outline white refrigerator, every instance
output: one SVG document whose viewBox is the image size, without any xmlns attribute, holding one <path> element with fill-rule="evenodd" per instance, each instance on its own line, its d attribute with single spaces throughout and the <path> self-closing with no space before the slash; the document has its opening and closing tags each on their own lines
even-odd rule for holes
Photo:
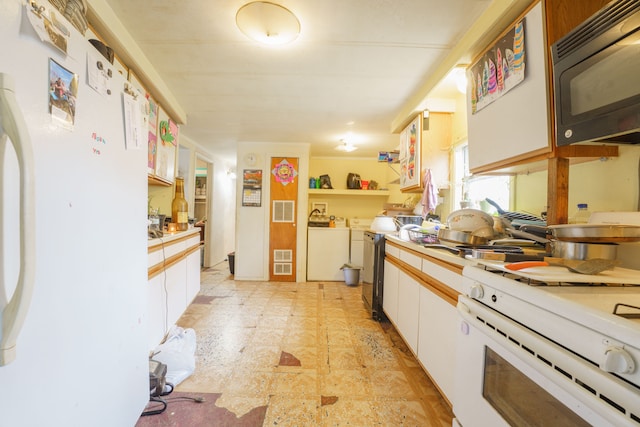
<svg viewBox="0 0 640 427">
<path fill-rule="evenodd" d="M 138 146 L 132 138 L 125 140 L 124 87 L 125 80 L 102 55 L 69 22 L 59 19 L 55 31 L 67 32 L 66 41 L 56 40 L 66 53 L 49 40 L 42 41 L 28 14 L 37 12 L 20 0 L 0 0 L 0 80 L 2 87 L 0 115 L 0 361 L 0 426 L 133 426 L 149 399 L 147 334 L 147 235 L 146 231 L 147 197 L 146 144 Z M 58 88 L 52 76 L 61 74 L 65 89 Z M 99 78 L 89 84 L 89 73 Z"/>
</svg>

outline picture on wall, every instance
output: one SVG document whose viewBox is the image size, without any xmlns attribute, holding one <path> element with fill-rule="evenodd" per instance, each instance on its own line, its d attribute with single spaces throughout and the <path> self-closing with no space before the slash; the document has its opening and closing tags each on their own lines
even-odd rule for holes
<svg viewBox="0 0 640 427">
<path fill-rule="evenodd" d="M 517 22 L 512 29 L 499 39 L 469 68 L 467 76 L 471 84 L 471 93 L 472 113 L 475 114 L 505 94 L 524 80 L 525 76 L 525 19 Z"/>
<path fill-rule="evenodd" d="M 400 137 L 400 154 L 399 158 L 400 166 L 400 190 L 409 190 L 421 187 L 420 186 L 421 156 L 422 120 L 422 113 L 419 113 L 402 131 Z"/>
</svg>

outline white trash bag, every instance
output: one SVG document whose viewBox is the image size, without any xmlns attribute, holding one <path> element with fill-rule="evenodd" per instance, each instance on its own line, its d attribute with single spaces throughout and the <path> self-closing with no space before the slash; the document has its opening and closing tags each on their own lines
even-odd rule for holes
<svg viewBox="0 0 640 427">
<path fill-rule="evenodd" d="M 153 359 L 163 363 L 167 365 L 166 382 L 176 386 L 187 378 L 192 375 L 195 369 L 195 361 L 196 339 L 195 331 L 190 328 L 185 329 L 178 326 L 173 326 L 169 332 L 165 341 L 155 348 Z"/>
</svg>

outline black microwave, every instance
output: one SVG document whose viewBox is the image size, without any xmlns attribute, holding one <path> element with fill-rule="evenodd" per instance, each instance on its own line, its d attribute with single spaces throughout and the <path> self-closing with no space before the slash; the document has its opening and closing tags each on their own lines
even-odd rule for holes
<svg viewBox="0 0 640 427">
<path fill-rule="evenodd" d="M 552 45 L 556 142 L 558 146 L 590 141 L 598 141 L 618 143 L 640 143 L 640 0 L 614 0 Z"/>
</svg>

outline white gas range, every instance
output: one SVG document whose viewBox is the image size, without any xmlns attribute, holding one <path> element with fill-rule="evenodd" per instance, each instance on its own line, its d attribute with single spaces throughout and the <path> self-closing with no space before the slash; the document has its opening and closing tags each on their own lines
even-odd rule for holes
<svg viewBox="0 0 640 427">
<path fill-rule="evenodd" d="M 502 262 L 480 261 L 463 269 L 463 295 L 459 296 L 458 311 L 461 319 L 457 343 L 456 388 L 454 400 L 455 426 L 460 425 L 464 427 L 537 425 L 570 426 L 640 426 L 640 270 L 617 267 L 613 270 L 593 276 L 570 273 L 563 267 L 537 267 L 516 272 L 505 269 Z"/>
</svg>

